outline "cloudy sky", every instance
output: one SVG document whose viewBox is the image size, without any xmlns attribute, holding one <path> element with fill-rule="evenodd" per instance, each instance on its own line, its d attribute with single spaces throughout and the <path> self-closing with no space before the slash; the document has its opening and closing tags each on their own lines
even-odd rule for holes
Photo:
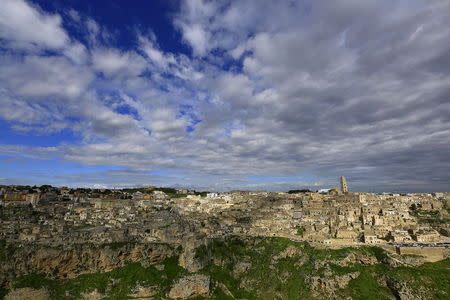
<svg viewBox="0 0 450 300">
<path fill-rule="evenodd" d="M 335 0 L 331 1 L 257 0 L 222 1 L 68 0 L 63 1 L 27 0 L 0 0 L 0 184 L 40 184 L 117 187 L 144 184 L 163 186 L 183 186 L 209 190 L 254 189 L 285 190 L 296 188 L 319 188 L 336 186 L 340 175 L 347 175 L 350 191 L 450 191 L 450 1 Z"/>
</svg>

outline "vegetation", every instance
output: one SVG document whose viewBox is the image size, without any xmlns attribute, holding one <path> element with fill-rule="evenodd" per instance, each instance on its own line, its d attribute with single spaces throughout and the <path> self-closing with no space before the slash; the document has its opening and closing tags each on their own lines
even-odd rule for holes
<svg viewBox="0 0 450 300">
<path fill-rule="evenodd" d="M 208 250 L 206 246 L 204 245 L 202 245 L 197 248 L 196 249 L 195 253 L 195 257 L 201 260 L 204 260 L 208 255 Z"/>
<path fill-rule="evenodd" d="M 5 240 L 0 240 L 0 263 L 7 260 L 17 251 L 17 247 L 15 245 L 7 243 Z"/>
<path fill-rule="evenodd" d="M 82 298 L 81 294 L 91 292 L 96 290 L 100 293 L 109 295 L 104 299 L 126 299 L 128 294 L 132 293 L 135 286 L 154 286 L 158 287 L 158 292 L 157 297 L 163 297 L 174 280 L 187 273 L 184 269 L 178 266 L 178 257 L 171 257 L 162 262 L 164 270 L 158 270 L 154 265 L 147 268 L 138 263 L 132 263 L 124 267 L 105 273 L 85 274 L 73 279 L 61 280 L 50 280 L 41 275 L 33 274 L 21 277 L 14 283 L 14 288 L 30 287 L 37 289 L 44 287 L 50 291 L 51 299 L 78 299 Z"/>
<path fill-rule="evenodd" d="M 443 216 L 443 215 L 440 211 L 436 210 L 423 210 L 419 209 L 413 204 L 410 209 L 410 211 L 411 215 L 412 215 L 418 219 L 419 223 L 426 223 L 430 224 L 435 223 L 448 223 L 450 222 L 450 218 L 447 216 Z"/>
<path fill-rule="evenodd" d="M 311 190 L 307 189 L 301 189 L 299 190 L 289 190 L 288 193 L 291 194 L 304 193 L 308 193 L 312 192 Z"/>
<path fill-rule="evenodd" d="M 246 238 L 231 237 L 224 239 L 214 239 L 207 245 L 202 245 L 196 249 L 196 258 L 208 263 L 198 272 L 211 276 L 211 299 L 231 299 L 235 298 L 256 299 L 323 299 L 329 297 L 324 291 L 318 290 L 319 295 L 313 293 L 308 279 L 312 277 L 333 278 L 357 272 L 358 276 L 351 280 L 345 288 L 337 289 L 333 294 L 339 298 L 366 299 L 393 299 L 394 291 L 385 284 L 386 280 L 405 282 L 412 292 L 419 294 L 425 290 L 428 299 L 448 299 L 450 295 L 450 259 L 434 263 L 429 263 L 416 267 L 393 267 L 385 263 L 389 257 L 383 249 L 375 247 L 369 247 L 334 249 L 315 249 L 305 242 L 296 242 L 283 238 L 264 238 L 260 237 Z M 38 288 L 47 287 L 53 299 L 79 299 L 82 293 L 90 292 L 96 289 L 108 299 L 125 299 L 138 286 L 154 286 L 158 292 L 154 299 L 164 298 L 174 281 L 186 275 L 187 271 L 178 265 L 178 257 L 174 256 L 161 262 L 159 266 L 153 265 L 145 267 L 138 263 L 133 263 L 110 272 L 81 275 L 73 279 L 57 280 L 48 279 L 40 275 L 32 274 L 17 279 L 14 283 L 14 288 L 27 287 Z M 370 258 L 377 263 L 364 265 L 357 261 L 341 264 L 349 255 Z M 6 292 L 0 290 L 0 300 Z"/>
<path fill-rule="evenodd" d="M 303 226 L 298 225 L 296 228 L 297 230 L 296 235 L 303 237 L 303 235 L 306 230 Z"/>
<path fill-rule="evenodd" d="M 169 194 L 167 195 L 171 198 L 183 198 L 187 196 L 187 194 L 178 194 L 174 193 L 176 194 Z"/>
<path fill-rule="evenodd" d="M 206 195 L 210 192 L 208 191 L 201 191 L 203 192 L 194 191 L 194 194 L 198 196 L 205 197 L 206 197 Z"/>
<path fill-rule="evenodd" d="M 8 290 L 4 288 L 0 288 L 0 299 L 2 299 L 7 295 L 8 291 Z"/>
</svg>

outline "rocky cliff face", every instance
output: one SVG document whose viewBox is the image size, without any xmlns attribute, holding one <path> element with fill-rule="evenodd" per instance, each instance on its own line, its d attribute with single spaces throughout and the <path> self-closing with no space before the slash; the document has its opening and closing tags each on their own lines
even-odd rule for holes
<svg viewBox="0 0 450 300">
<path fill-rule="evenodd" d="M 191 240 L 181 245 L 147 244 L 72 245 L 65 248 L 54 248 L 31 245 L 13 248 L 3 247 L 7 254 L 1 256 L 0 273 L 3 285 L 8 291 L 0 289 L 0 300 L 4 294 L 7 299 L 30 299 L 28 295 L 35 295 L 32 299 L 99 299 L 108 298 L 119 299 L 147 297 L 154 299 L 207 299 L 211 298 L 230 299 L 400 299 L 408 300 L 425 299 L 448 299 L 450 295 L 448 280 L 450 276 L 450 260 L 422 265 L 411 265 L 411 257 L 399 255 L 392 257 L 381 249 L 368 247 L 336 249 L 316 249 L 305 243 L 300 243 L 281 238 L 243 237 L 237 236 L 206 241 Z M 30 275 L 19 277 L 31 273 L 39 273 L 43 276 Z"/>
<path fill-rule="evenodd" d="M 146 265 L 160 261 L 175 254 L 176 250 L 172 247 L 166 244 L 138 244 L 130 243 L 128 244 L 117 244 L 95 245 L 90 244 L 74 245 L 68 246 L 64 248 L 54 248 L 38 245 L 24 244 L 16 245 L 14 249 L 9 249 L 9 256 L 0 263 L 0 283 L 4 286 L 8 286 L 13 279 L 20 276 L 33 273 L 40 274 L 56 279 L 73 278 L 81 274 L 101 272 L 107 272 L 133 262 L 140 262 Z"/>
</svg>

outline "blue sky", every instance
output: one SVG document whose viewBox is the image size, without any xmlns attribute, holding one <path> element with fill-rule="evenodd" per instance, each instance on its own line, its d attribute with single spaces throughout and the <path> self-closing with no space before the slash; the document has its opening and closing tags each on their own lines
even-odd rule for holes
<svg viewBox="0 0 450 300">
<path fill-rule="evenodd" d="M 343 0 L 333 1 L 205 0 L 165 1 L 3 0 L 0 15 L 0 152 L 0 184 L 41 184 L 120 187 L 139 185 L 159 185 L 214 190 L 250 189 L 284 190 L 305 188 L 316 189 L 337 186 L 339 175 L 347 175 L 351 191 L 390 191 L 413 192 L 450 190 L 450 103 L 449 99 L 450 65 L 450 4 L 445 1 L 365 1 Z"/>
</svg>

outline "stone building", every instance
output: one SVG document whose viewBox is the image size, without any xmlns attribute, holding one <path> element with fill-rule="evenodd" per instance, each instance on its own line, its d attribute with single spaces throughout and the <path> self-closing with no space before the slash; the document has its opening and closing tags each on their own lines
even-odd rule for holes
<svg viewBox="0 0 450 300">
<path fill-rule="evenodd" d="M 346 178 L 345 176 L 341 176 L 340 178 L 341 190 L 343 193 L 347 193 L 348 192 L 348 188 Z"/>
</svg>

